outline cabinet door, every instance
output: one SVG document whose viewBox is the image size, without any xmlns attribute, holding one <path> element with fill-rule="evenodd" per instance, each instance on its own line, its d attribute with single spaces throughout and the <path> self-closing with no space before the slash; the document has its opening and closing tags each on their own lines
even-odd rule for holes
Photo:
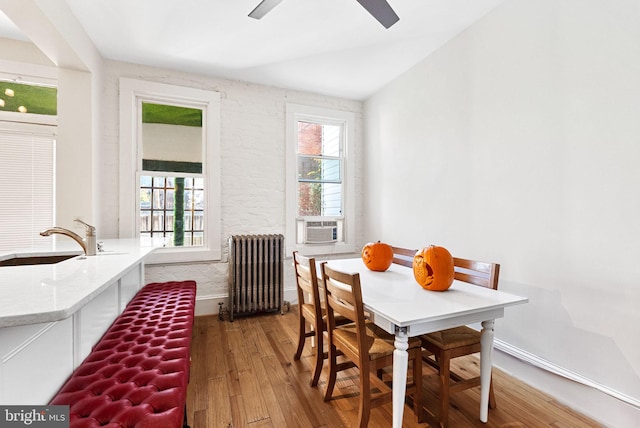
<svg viewBox="0 0 640 428">
<path fill-rule="evenodd" d="M 126 306 L 140 289 L 142 285 L 143 269 L 142 264 L 138 264 L 122 276 L 120 280 L 120 313 L 124 310 Z"/>
<path fill-rule="evenodd" d="M 118 291 L 118 282 L 117 280 L 104 291 L 74 314 L 74 321 L 77 325 L 76 329 L 78 336 L 78 343 L 74 357 L 74 368 L 78 366 L 87 356 L 93 347 L 105 333 L 120 312 L 119 310 Z"/>
<path fill-rule="evenodd" d="M 0 329 L 0 404 L 7 405 L 46 405 L 66 380 L 73 369 L 72 363 L 73 347 L 73 325 L 71 317 L 57 322 L 10 327 Z"/>
</svg>

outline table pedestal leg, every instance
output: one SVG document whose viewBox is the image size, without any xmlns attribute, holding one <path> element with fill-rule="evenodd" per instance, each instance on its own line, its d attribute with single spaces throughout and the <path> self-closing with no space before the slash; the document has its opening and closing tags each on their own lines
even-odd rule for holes
<svg viewBox="0 0 640 428">
<path fill-rule="evenodd" d="M 395 348 L 393 355 L 392 407 L 392 424 L 393 428 L 402 428 L 404 405 L 406 390 L 406 382 L 408 367 L 408 338 L 406 328 L 401 329 L 396 329 L 394 346 Z"/>
<path fill-rule="evenodd" d="M 490 390 L 492 363 L 492 353 L 494 337 L 494 320 L 482 321 L 480 362 L 481 376 L 481 386 L 480 409 L 480 420 L 485 423 L 488 421 L 489 394 Z"/>
</svg>

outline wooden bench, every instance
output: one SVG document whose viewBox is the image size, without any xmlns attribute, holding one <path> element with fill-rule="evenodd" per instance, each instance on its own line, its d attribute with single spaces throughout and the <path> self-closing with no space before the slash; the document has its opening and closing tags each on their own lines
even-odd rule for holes
<svg viewBox="0 0 640 428">
<path fill-rule="evenodd" d="M 139 291 L 51 401 L 51 405 L 69 405 L 70 427 L 188 427 L 186 415 L 186 399 L 189 377 L 191 337 L 194 319 L 196 285 L 194 281 L 150 283 Z"/>
</svg>

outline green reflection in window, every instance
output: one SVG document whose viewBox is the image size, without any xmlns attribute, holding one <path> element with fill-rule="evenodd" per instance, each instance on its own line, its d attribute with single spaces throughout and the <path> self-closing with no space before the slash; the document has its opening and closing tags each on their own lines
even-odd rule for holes
<svg viewBox="0 0 640 428">
<path fill-rule="evenodd" d="M 27 113 L 45 115 L 57 115 L 57 88 L 53 87 L 31 85 L 4 81 L 0 81 L 0 111 Z"/>
</svg>

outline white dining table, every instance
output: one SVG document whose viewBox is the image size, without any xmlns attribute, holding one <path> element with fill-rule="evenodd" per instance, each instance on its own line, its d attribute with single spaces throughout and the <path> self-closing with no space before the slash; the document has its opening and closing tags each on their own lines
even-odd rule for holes
<svg viewBox="0 0 640 428">
<path fill-rule="evenodd" d="M 480 420 L 485 423 L 488 419 L 488 406 L 492 364 L 492 354 L 494 335 L 494 319 L 503 317 L 505 307 L 526 303 L 528 298 L 490 289 L 455 280 L 448 290 L 442 292 L 425 290 L 416 281 L 411 268 L 394 264 L 385 272 L 370 271 L 364 264 L 361 258 L 327 260 L 328 267 L 348 273 L 359 273 L 360 277 L 364 307 L 375 324 L 395 336 L 395 348 L 393 357 L 392 412 L 393 427 L 398 428 L 402 426 L 408 365 L 408 338 L 436 331 L 481 322 L 481 353 L 480 357 L 481 381 Z"/>
</svg>

